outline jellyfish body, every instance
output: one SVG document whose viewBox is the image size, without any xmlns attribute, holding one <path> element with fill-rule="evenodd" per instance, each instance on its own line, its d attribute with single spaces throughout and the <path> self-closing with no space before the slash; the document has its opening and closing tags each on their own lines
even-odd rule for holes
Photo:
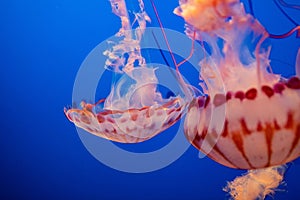
<svg viewBox="0 0 300 200">
<path fill-rule="evenodd" d="M 197 148 L 214 160 L 228 167 L 244 169 L 255 169 L 284 164 L 293 160 L 300 156 L 300 80 L 296 76 L 284 81 L 279 75 L 268 72 L 269 64 L 268 56 L 270 48 L 262 48 L 261 45 L 268 34 L 261 24 L 250 15 L 245 13 L 243 5 L 235 0 L 227 4 L 227 11 L 232 15 L 226 15 L 227 19 L 218 28 L 207 30 L 198 30 L 198 24 L 192 24 L 195 20 L 193 15 L 187 17 L 192 28 L 197 30 L 198 38 L 205 38 L 212 50 L 212 54 L 200 62 L 201 71 L 200 76 L 205 82 L 209 92 L 206 97 L 199 97 L 191 103 L 185 122 L 185 133 L 189 141 Z M 224 117 L 225 121 L 223 130 L 219 131 L 213 127 L 208 130 L 209 125 L 214 122 L 210 121 L 212 110 L 216 111 L 221 106 L 225 107 Z M 223 82 L 216 80 L 216 72 L 212 70 L 217 68 Z M 183 17 L 188 16 L 181 4 L 181 13 L 177 13 Z M 188 7 L 190 3 L 202 1 L 186 1 L 184 5 Z M 225 92 L 219 93 L 221 87 L 225 87 Z M 224 17 L 214 14 L 220 21 Z M 245 41 L 255 41 L 249 45 Z M 217 44 L 221 39 L 222 45 Z M 221 1 L 225 3 L 230 1 Z M 206 35 L 208 31 L 209 37 Z"/>
<path fill-rule="evenodd" d="M 112 48 L 108 48 L 104 53 L 107 57 L 105 68 L 112 71 L 116 76 L 120 77 L 112 86 L 110 94 L 104 99 L 95 104 L 87 103 L 82 101 L 79 108 L 64 109 L 65 114 L 69 120 L 79 127 L 94 135 L 110 140 L 123 143 L 136 143 L 148 140 L 171 126 L 179 120 L 186 109 L 188 101 L 179 94 L 173 97 L 163 98 L 161 94 L 157 89 L 159 82 L 154 71 L 158 69 L 147 65 L 144 58 L 141 53 L 140 42 L 146 27 L 146 23 L 151 20 L 144 10 L 144 5 L 142 0 L 138 1 L 138 9 L 132 12 L 135 19 L 131 20 L 126 6 L 125 0 L 111 0 L 110 2 L 114 13 L 120 17 L 122 26 L 116 36 L 118 38 L 114 41 L 108 41 Z M 182 86 L 187 87 L 184 83 Z M 132 27 L 136 24 L 136 28 Z"/>
<path fill-rule="evenodd" d="M 185 134 L 189 141 L 197 148 L 214 160 L 219 163 L 232 168 L 247 169 L 253 169 L 279 165 L 289 162 L 299 157 L 300 153 L 300 145 L 299 141 L 300 135 L 300 112 L 298 108 L 300 107 L 300 81 L 296 78 L 292 78 L 284 83 L 276 83 L 273 85 L 264 85 L 259 88 L 252 87 L 245 91 L 226 92 L 228 94 L 217 94 L 212 97 L 203 98 L 199 97 L 192 102 L 187 113 L 185 125 Z M 213 130 L 208 132 L 209 123 L 212 109 L 218 109 L 223 103 L 226 109 L 224 130 L 219 133 Z"/>
<path fill-rule="evenodd" d="M 179 7 L 174 12 L 186 20 L 186 34 L 191 37 L 192 31 L 196 31 L 198 40 L 209 44 L 211 52 L 200 63 L 200 78 L 204 80 L 203 88 L 206 89 L 206 96 L 198 97 L 193 100 L 189 106 L 185 121 L 185 135 L 192 144 L 203 153 L 215 161 L 228 167 L 242 169 L 249 169 L 248 173 L 230 182 L 224 190 L 228 192 L 233 199 L 264 199 L 266 195 L 272 194 L 282 181 L 285 169 L 284 164 L 300 157 L 300 87 L 299 70 L 300 48 L 296 60 L 296 76 L 286 79 L 279 75 L 273 74 L 269 62 L 270 47 L 263 48 L 263 42 L 267 37 L 280 38 L 291 35 L 293 31 L 299 31 L 299 26 L 286 34 L 275 37 L 267 32 L 261 24 L 252 16 L 246 13 L 243 6 L 239 1 L 229 0 L 218 1 L 182 0 Z M 224 124 L 220 129 L 219 123 Z M 204 12 L 196 12 L 200 9 Z"/>
</svg>

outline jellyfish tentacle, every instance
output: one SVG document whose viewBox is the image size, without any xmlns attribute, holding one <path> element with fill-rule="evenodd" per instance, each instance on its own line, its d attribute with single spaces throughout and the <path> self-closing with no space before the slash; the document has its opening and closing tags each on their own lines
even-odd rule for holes
<svg viewBox="0 0 300 200">
<path fill-rule="evenodd" d="M 177 63 L 173 53 L 172 54 L 171 48 L 166 35 L 165 31 L 163 29 L 163 25 L 160 19 L 157 9 L 153 0 L 150 0 L 157 19 L 163 35 L 165 41 L 170 54 L 173 62 L 176 67 L 176 72 L 177 70 Z"/>
<path fill-rule="evenodd" d="M 299 79 L 300 77 L 300 49 L 299 47 L 297 54 L 295 68 L 296 66 L 296 75 Z"/>
<path fill-rule="evenodd" d="M 180 62 L 178 64 L 177 62 L 174 55 L 172 51 L 166 35 L 164 30 L 163 29 L 163 25 L 160 19 L 157 9 L 153 0 L 151 0 L 151 3 L 157 19 L 163 35 L 165 41 L 170 54 L 172 58 L 172 60 L 176 68 L 177 73 L 178 71 L 179 66 L 180 66 L 189 60 L 192 56 L 194 52 L 194 46 L 196 34 L 196 32 L 194 29 L 192 41 L 192 47 L 189 56 Z"/>
<path fill-rule="evenodd" d="M 279 3 L 275 0 L 274 1 L 274 2 L 276 6 L 282 13 L 286 18 L 296 26 L 300 25 L 286 13 L 282 8 L 283 7 L 280 7 Z"/>
<path fill-rule="evenodd" d="M 186 62 L 193 56 L 194 52 L 194 48 L 195 40 L 196 32 L 194 29 L 192 41 L 192 46 L 189 56 L 183 60 L 179 63 L 177 64 L 177 68 L 178 67 L 185 63 Z"/>
<path fill-rule="evenodd" d="M 278 0 L 279 3 L 283 6 L 288 8 L 299 9 L 300 9 L 300 5 L 286 3 L 284 0 Z"/>
<path fill-rule="evenodd" d="M 296 33 L 296 37 L 299 38 L 300 38 L 300 25 L 298 26 L 297 26 L 286 33 L 278 35 L 272 34 L 269 33 L 269 37 L 271 38 L 278 39 L 282 39 L 288 37 L 294 33 L 295 31 Z"/>
<path fill-rule="evenodd" d="M 285 38 L 289 36 L 294 32 L 297 31 L 297 33 L 296 37 L 300 37 L 300 29 L 299 27 L 300 25 L 293 19 L 280 7 L 279 3 L 283 6 L 296 9 L 300 9 L 300 6 L 296 5 L 287 4 L 287 3 L 282 0 L 278 0 L 278 2 L 275 0 L 273 0 L 276 6 L 280 11 L 289 21 L 295 25 L 295 27 L 286 33 L 284 34 L 278 35 L 269 33 L 269 37 L 275 39 L 280 39 Z M 248 0 L 249 7 L 251 15 L 255 16 L 253 8 L 252 0 Z"/>
<path fill-rule="evenodd" d="M 262 75 L 260 63 L 261 61 L 260 56 L 260 52 L 259 52 L 261 48 L 261 46 L 264 41 L 268 36 L 268 33 L 266 32 L 264 32 L 261 39 L 259 41 L 255 49 L 255 56 L 257 59 L 256 58 L 257 69 L 258 81 L 258 85 L 261 86 L 261 77 Z"/>
<path fill-rule="evenodd" d="M 150 0 L 152 6 L 156 17 L 158 21 L 159 25 L 161 29 L 162 34 L 172 59 L 173 63 L 174 64 L 176 68 L 177 78 L 185 93 L 188 99 L 189 99 L 193 96 L 192 95 L 191 91 L 189 91 L 190 87 L 189 85 L 185 83 L 179 71 L 179 66 L 186 62 L 187 60 L 191 58 L 194 52 L 194 45 L 196 33 L 196 31 L 194 31 L 194 33 L 192 41 L 192 48 L 189 56 L 181 62 L 178 64 L 173 53 L 169 42 L 166 34 L 161 20 L 160 19 L 158 11 L 154 2 L 154 0 Z"/>
</svg>

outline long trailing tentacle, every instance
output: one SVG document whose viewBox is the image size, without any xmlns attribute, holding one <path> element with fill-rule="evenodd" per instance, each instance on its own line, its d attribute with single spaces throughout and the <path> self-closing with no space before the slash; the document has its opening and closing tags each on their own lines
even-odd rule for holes
<svg viewBox="0 0 300 200">
<path fill-rule="evenodd" d="M 278 0 L 279 3 L 283 6 L 290 8 L 296 9 L 300 9 L 300 5 L 286 3 L 284 0 Z"/>
<path fill-rule="evenodd" d="M 278 35 L 272 34 L 269 33 L 269 37 L 276 39 L 282 39 L 288 37 L 294 33 L 294 32 L 298 32 L 296 33 L 296 37 L 300 38 L 300 26 L 296 26 L 296 27 L 292 29 L 286 33 Z"/>
<path fill-rule="evenodd" d="M 194 52 L 194 46 L 196 33 L 194 30 L 194 33 L 192 41 L 192 48 L 190 52 L 189 56 L 179 63 L 177 63 L 174 55 L 171 48 L 166 34 L 161 20 L 160 19 L 158 12 L 155 5 L 154 0 L 150 0 L 152 6 L 157 19 L 166 44 L 169 52 L 171 56 L 173 62 L 176 68 L 177 75 L 179 83 L 183 86 L 183 89 L 188 97 L 189 98 L 193 97 L 192 96 L 191 92 L 185 88 L 190 88 L 190 86 L 184 82 L 183 78 L 180 73 L 179 70 L 179 66 L 183 64 L 189 60 L 192 56 Z"/>
<path fill-rule="evenodd" d="M 296 26 L 299 26 L 299 24 L 293 19 L 284 11 L 276 0 L 273 0 L 277 8 L 282 12 L 284 16 Z M 282 1 L 278 0 L 280 1 L 278 2 L 284 2 Z"/>
<path fill-rule="evenodd" d="M 296 71 L 296 75 L 299 79 L 300 77 L 300 49 L 299 47 L 296 59 L 296 65 L 295 63 Z"/>
<path fill-rule="evenodd" d="M 284 1 L 282 0 L 273 0 L 273 1 L 276 6 L 280 11 L 289 21 L 295 25 L 295 27 L 289 31 L 283 34 L 278 35 L 269 33 L 269 36 L 270 38 L 279 39 L 285 38 L 289 36 L 293 33 L 297 31 L 297 37 L 300 37 L 300 27 L 299 23 L 298 23 L 292 18 L 288 15 L 280 5 L 281 3 L 281 5 L 289 8 L 300 9 L 300 6 L 296 5 L 288 4 Z M 255 13 L 254 13 L 252 0 L 248 0 L 249 7 L 251 15 L 255 16 Z"/>
<path fill-rule="evenodd" d="M 188 61 L 192 56 L 194 52 L 194 48 L 195 38 L 196 33 L 194 30 L 194 33 L 192 43 L 192 47 L 189 56 L 179 63 L 177 63 L 174 55 L 172 51 L 169 43 L 165 32 L 163 28 L 163 25 L 161 21 L 157 10 L 155 4 L 153 0 L 150 0 L 154 11 L 159 24 L 164 38 L 168 49 L 170 54 L 172 58 L 172 60 L 176 68 L 177 73 L 178 71 L 178 67 Z"/>
</svg>

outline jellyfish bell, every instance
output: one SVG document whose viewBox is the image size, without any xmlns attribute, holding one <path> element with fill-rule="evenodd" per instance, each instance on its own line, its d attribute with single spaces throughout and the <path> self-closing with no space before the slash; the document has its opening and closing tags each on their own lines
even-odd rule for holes
<svg viewBox="0 0 300 200">
<path fill-rule="evenodd" d="M 198 30 L 198 25 L 194 20 L 193 12 L 190 17 L 187 7 L 203 1 L 186 1 L 180 5 L 181 15 L 185 20 L 187 18 L 189 25 L 193 27 L 199 35 L 209 43 L 213 52 L 200 62 L 201 71 L 200 75 L 209 89 L 217 91 L 222 83 L 225 87 L 226 93 L 219 93 L 215 92 L 207 98 L 199 97 L 190 104 L 185 123 L 185 133 L 189 141 L 198 149 L 217 162 L 229 167 L 243 169 L 254 169 L 280 165 L 291 161 L 300 156 L 300 84 L 299 77 L 293 77 L 285 81 L 280 76 L 269 72 L 269 54 L 270 48 L 262 48 L 262 43 L 268 35 L 262 25 L 250 15 L 245 13 L 243 6 L 237 1 L 222 1 L 227 7 L 228 13 L 232 14 L 230 20 L 223 20 L 221 25 L 212 30 Z M 219 133 L 213 128 L 207 130 L 211 123 L 218 124 L 209 121 L 212 109 L 216 109 L 222 105 L 226 107 L 224 129 Z M 223 81 L 221 84 L 211 73 L 217 67 Z M 247 45 L 244 41 L 253 41 L 254 49 Z M 209 36 L 205 37 L 205 31 L 209 31 Z M 222 45 L 217 44 L 221 39 Z M 242 10 L 236 12 L 237 7 Z M 220 17 L 216 13 L 214 17 Z"/>
<path fill-rule="evenodd" d="M 187 101 L 179 95 L 165 99 L 161 95 L 156 89 L 158 83 L 157 80 L 148 79 L 150 74 L 154 75 L 154 69 L 148 68 L 143 69 L 139 68 L 135 68 L 131 72 L 133 74 L 141 75 L 140 72 L 144 73 L 148 71 L 147 76 L 142 83 L 134 82 L 125 73 L 112 90 L 108 97 L 95 104 L 91 104 L 83 102 L 81 104 L 81 108 L 77 108 L 65 109 L 65 113 L 68 119 L 77 126 L 97 136 L 121 143 L 135 143 L 145 141 L 153 137 L 171 126 L 179 120 L 186 109 Z M 129 88 L 122 87 L 127 84 L 126 81 L 130 81 Z M 143 76 L 138 77 L 143 78 Z"/>
</svg>

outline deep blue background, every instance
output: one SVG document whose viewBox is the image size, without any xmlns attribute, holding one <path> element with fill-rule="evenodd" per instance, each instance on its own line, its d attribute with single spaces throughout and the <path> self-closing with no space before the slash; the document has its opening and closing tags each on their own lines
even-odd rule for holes
<svg viewBox="0 0 300 200">
<path fill-rule="evenodd" d="M 67 121 L 63 113 L 63 107 L 71 103 L 72 88 L 75 77 L 80 65 L 89 52 L 99 43 L 116 33 L 120 26 L 118 18 L 112 14 L 109 2 L 105 0 L 79 0 L 75 1 L 67 0 L 11 0 L 1 2 L 0 15 L 0 58 L 1 64 L 0 87 L 1 94 L 0 165 L 0 199 L 9 199 L 117 199 L 223 199 L 227 196 L 222 190 L 227 181 L 245 172 L 224 167 L 207 158 L 199 160 L 197 150 L 192 147 L 178 160 L 171 165 L 159 171 L 143 174 L 132 174 L 120 172 L 107 167 L 91 156 L 82 144 L 73 125 Z M 300 45 L 299 39 L 293 36 L 287 39 L 270 41 L 273 47 L 272 58 L 277 60 L 273 63 L 275 72 L 288 76 L 294 73 L 294 61 L 297 49 Z M 294 26 L 274 5 L 271 0 L 253 2 L 255 14 L 271 33 L 277 34 L 285 32 Z M 300 167 L 297 161 L 289 169 L 285 179 L 287 185 L 282 187 L 285 191 L 276 192 L 275 199 L 293 199 L 300 198 L 299 188 L 300 174 Z M 177 1 L 157 1 L 157 8 L 166 27 L 183 31 L 183 20 L 172 14 L 172 10 L 177 6 Z M 300 23 L 300 16 L 299 11 L 285 8 L 288 14 Z M 146 1 L 146 8 L 153 21 L 153 26 L 157 26 L 150 4 Z"/>
</svg>

